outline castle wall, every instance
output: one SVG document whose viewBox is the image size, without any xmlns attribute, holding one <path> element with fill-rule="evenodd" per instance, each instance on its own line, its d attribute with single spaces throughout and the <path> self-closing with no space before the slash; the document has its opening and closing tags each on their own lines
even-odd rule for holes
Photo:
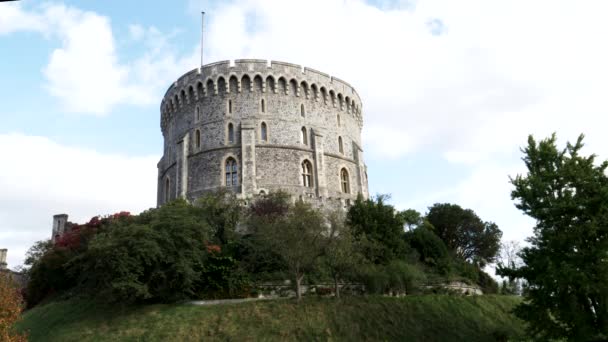
<svg viewBox="0 0 608 342">
<path fill-rule="evenodd" d="M 355 90 L 348 83 L 314 70 L 283 62 L 269 62 L 258 60 L 237 60 L 232 64 L 226 61 L 206 65 L 202 70 L 196 69 L 179 78 L 168 90 L 161 104 L 161 127 L 165 141 L 163 156 L 158 164 L 158 205 L 165 202 L 166 179 L 170 179 L 169 200 L 181 196 L 193 199 L 205 192 L 215 190 L 225 185 L 224 162 L 229 155 L 237 160 L 239 183 L 232 189 L 245 197 L 255 194 L 280 189 L 287 190 L 298 196 L 352 199 L 360 192 L 367 197 L 367 179 L 363 177 L 365 166 L 360 149 L 362 121 L 361 102 Z M 313 166 L 313 188 L 308 188 L 303 185 L 301 164 L 306 158 Z M 348 170 L 350 192 L 343 194 L 340 181 L 340 171 L 343 167 Z M 229 141 L 228 124 L 233 125 L 233 140 Z M 265 123 L 267 136 L 263 139 L 261 126 Z M 302 140 L 302 127 L 306 129 L 306 144 Z M 343 142 L 340 149 L 339 138 Z"/>
</svg>

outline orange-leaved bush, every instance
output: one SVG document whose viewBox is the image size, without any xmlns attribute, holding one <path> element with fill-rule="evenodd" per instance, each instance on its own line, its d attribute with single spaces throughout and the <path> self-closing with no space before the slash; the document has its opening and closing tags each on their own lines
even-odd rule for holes
<svg viewBox="0 0 608 342">
<path fill-rule="evenodd" d="M 0 272 L 0 341 L 16 342 L 27 341 L 27 339 L 25 335 L 15 333 L 12 327 L 15 322 L 20 318 L 24 305 L 22 297 L 17 287 L 11 278 L 9 273 L 4 272 Z"/>
</svg>

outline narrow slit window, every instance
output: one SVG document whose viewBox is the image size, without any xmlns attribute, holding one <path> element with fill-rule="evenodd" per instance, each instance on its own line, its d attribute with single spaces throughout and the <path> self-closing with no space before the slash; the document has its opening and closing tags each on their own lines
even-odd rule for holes
<svg viewBox="0 0 608 342">
<path fill-rule="evenodd" d="M 198 150 L 201 146 L 201 134 L 200 130 L 197 129 L 195 132 L 195 146 Z"/>
<path fill-rule="evenodd" d="M 166 203 L 169 201 L 170 197 L 170 180 L 168 177 L 165 179 L 164 196 L 164 202 Z"/>
<path fill-rule="evenodd" d="M 302 118 L 303 117 L 305 117 L 305 109 L 304 104 L 301 104 L 300 110 Z"/>
<path fill-rule="evenodd" d="M 229 123 L 228 126 L 228 142 L 229 144 L 233 144 L 235 140 L 234 137 L 234 127 L 232 123 Z"/>
<path fill-rule="evenodd" d="M 307 131 L 305 127 L 302 127 L 301 132 L 301 143 L 305 145 L 308 145 L 308 142 Z"/>
<path fill-rule="evenodd" d="M 263 142 L 267 142 L 268 141 L 267 132 L 267 127 L 266 123 L 262 122 L 261 127 L 261 139 Z"/>
<path fill-rule="evenodd" d="M 228 100 L 228 113 L 231 114 L 232 114 L 232 100 Z"/>
<path fill-rule="evenodd" d="M 266 110 L 265 105 L 265 100 L 263 99 L 261 99 L 261 113 L 265 113 Z"/>
<path fill-rule="evenodd" d="M 340 137 L 338 138 L 339 152 L 342 154 L 344 154 L 343 142 L 342 137 Z"/>
</svg>

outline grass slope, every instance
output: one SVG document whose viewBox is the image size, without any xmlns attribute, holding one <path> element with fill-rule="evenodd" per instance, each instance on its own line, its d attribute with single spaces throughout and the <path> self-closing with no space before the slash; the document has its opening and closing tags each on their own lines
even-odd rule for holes
<svg viewBox="0 0 608 342">
<path fill-rule="evenodd" d="M 307 298 L 300 305 L 291 300 L 265 301 L 213 306 L 175 305 L 153 305 L 119 309 L 113 308 L 102 308 L 92 303 L 74 300 L 50 303 L 28 311 L 16 326 L 18 330 L 29 332 L 30 341 L 130 341 L 141 340 L 150 341 L 229 340 L 248 341 L 271 340 L 342 340 L 347 341 L 366 340 L 433 341 L 495 341 L 494 334 L 500 331 L 502 335 L 519 336 L 523 335 L 523 323 L 508 312 L 521 300 L 515 297 L 495 296 L 462 297 L 435 295 L 398 298 L 374 297 L 352 297 L 337 301 L 332 298 Z"/>
</svg>

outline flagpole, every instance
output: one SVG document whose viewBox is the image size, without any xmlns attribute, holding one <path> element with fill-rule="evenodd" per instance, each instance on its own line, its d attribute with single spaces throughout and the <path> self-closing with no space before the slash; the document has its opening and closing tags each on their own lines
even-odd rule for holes
<svg viewBox="0 0 608 342">
<path fill-rule="evenodd" d="M 204 16 L 205 12 L 203 11 L 200 13 L 202 14 L 201 29 L 201 73 L 202 75 L 203 63 L 203 51 L 204 33 Z"/>
</svg>

